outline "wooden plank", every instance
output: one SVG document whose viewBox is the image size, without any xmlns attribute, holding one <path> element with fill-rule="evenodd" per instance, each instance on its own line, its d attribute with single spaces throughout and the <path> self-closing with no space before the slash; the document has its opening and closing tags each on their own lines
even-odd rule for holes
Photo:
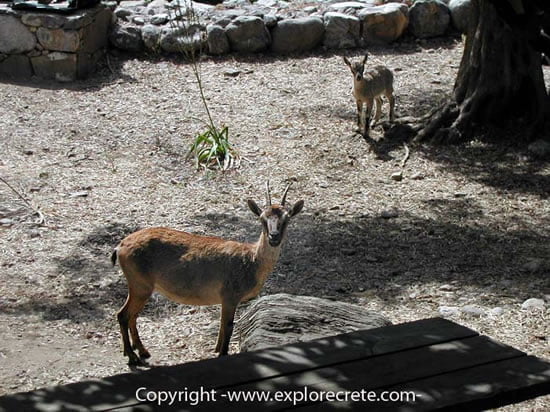
<svg viewBox="0 0 550 412">
<path fill-rule="evenodd" d="M 418 380 L 433 376 L 510 358 L 525 357 L 525 353 L 482 336 L 469 338 L 412 349 L 359 360 L 355 362 L 348 362 L 271 378 L 248 383 L 243 385 L 231 385 L 217 392 L 217 401 L 202 404 L 193 409 L 213 411 L 254 410 L 271 411 L 288 409 L 296 406 L 292 400 L 288 399 L 259 402 L 231 402 L 222 395 L 229 391 L 243 393 L 268 392 L 275 397 L 275 392 L 304 393 L 306 386 L 310 393 L 315 391 L 334 392 L 372 390 L 405 383 L 412 380 Z M 178 404 L 173 407 L 179 410 L 186 405 Z M 156 410 L 152 404 L 150 409 L 144 410 Z M 298 404 L 304 404 L 303 400 Z"/>
<path fill-rule="evenodd" d="M 135 391 L 142 386 L 152 390 L 197 390 L 201 387 L 208 389 L 216 389 L 259 381 L 300 371 L 305 371 L 385 354 L 457 339 L 461 339 L 478 335 L 475 331 L 441 318 L 434 318 L 374 329 L 361 331 L 258 351 L 173 366 L 157 367 L 145 371 L 123 374 L 105 378 L 0 397 L 0 411 L 11 411 L 15 405 L 19 408 L 32 407 L 38 410 L 47 410 L 56 405 L 75 407 L 79 405 L 85 406 L 87 410 L 104 410 L 136 404 Z"/>
<path fill-rule="evenodd" d="M 339 409 L 339 410 L 400 411 L 414 412 L 419 411 L 481 411 L 516 403 L 541 396 L 550 395 L 550 362 L 531 356 L 524 356 L 517 358 L 509 359 L 452 372 L 433 377 L 384 388 L 379 390 L 379 395 L 382 391 L 400 391 L 413 392 L 417 395 L 416 402 L 329 402 L 313 404 L 296 409 L 301 412 L 309 412 Z"/>
</svg>

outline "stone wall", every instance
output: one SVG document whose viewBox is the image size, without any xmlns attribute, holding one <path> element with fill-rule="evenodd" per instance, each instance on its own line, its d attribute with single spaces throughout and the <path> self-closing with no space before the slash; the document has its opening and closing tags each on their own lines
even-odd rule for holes
<svg viewBox="0 0 550 412">
<path fill-rule="evenodd" d="M 3 2 L 0 6 L 0 77 L 8 77 L 20 79 L 27 79 L 33 76 L 61 81 L 70 81 L 83 78 L 95 70 L 96 63 L 103 53 L 107 44 L 107 35 L 113 16 L 111 10 L 102 6 L 76 11 L 69 15 L 17 10 L 13 10 Z"/>
<path fill-rule="evenodd" d="M 471 16 L 471 0 L 356 0 L 350 1 L 332 0 L 226 0 L 215 6 L 189 0 L 122 0 L 115 10 L 116 21 L 110 33 L 110 42 L 113 47 L 132 52 L 176 52 L 193 47 L 213 55 L 220 55 L 234 52 L 243 53 L 272 52 L 278 54 L 299 53 L 318 48 L 333 49 L 363 48 L 375 44 L 389 44 L 407 34 L 419 39 L 445 35 L 454 30 L 464 30 Z M 186 10 L 191 9 L 197 20 L 192 26 L 192 33 L 184 32 Z"/>
</svg>

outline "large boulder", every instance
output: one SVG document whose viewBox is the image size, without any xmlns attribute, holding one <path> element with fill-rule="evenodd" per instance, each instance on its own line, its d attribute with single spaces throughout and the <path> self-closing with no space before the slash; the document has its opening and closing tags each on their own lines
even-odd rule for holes
<svg viewBox="0 0 550 412">
<path fill-rule="evenodd" d="M 337 12 L 328 12 L 324 14 L 325 34 L 323 44 L 325 48 L 332 49 L 338 49 L 353 48 L 359 46 L 361 26 L 360 21 L 357 17 Z"/>
<path fill-rule="evenodd" d="M 230 52 L 230 46 L 229 41 L 224 28 L 216 24 L 212 24 L 207 27 L 207 36 L 208 52 L 213 55 L 218 55 L 225 54 Z"/>
<path fill-rule="evenodd" d="M 33 73 L 33 70 L 29 58 L 25 55 L 20 54 L 8 55 L 4 55 L 0 54 L 0 77 L 3 76 L 19 79 L 27 79 L 31 77 Z"/>
<path fill-rule="evenodd" d="M 78 31 L 58 29 L 49 29 L 41 27 L 36 30 L 36 35 L 39 42 L 45 49 L 49 50 L 67 52 L 75 52 L 80 49 L 81 39 Z"/>
<path fill-rule="evenodd" d="M 238 52 L 251 53 L 260 52 L 266 50 L 270 43 L 270 35 L 266 27 L 262 18 L 255 16 L 239 16 L 226 26 L 225 30 L 232 50 Z"/>
<path fill-rule="evenodd" d="M 450 14 L 448 6 L 441 1 L 435 0 L 417 0 L 412 6 L 409 11 L 409 30 L 415 37 L 422 38 L 436 37 L 445 34 L 450 24 Z"/>
<path fill-rule="evenodd" d="M 306 341 L 362 329 L 370 329 L 390 325 L 390 321 L 381 315 L 356 305 L 307 296 L 298 296 L 286 294 L 276 294 L 262 297 L 252 302 L 236 323 L 236 336 L 239 336 L 241 351 L 249 351 L 296 342 Z"/>
<path fill-rule="evenodd" d="M 152 24 L 148 24 L 143 26 L 141 30 L 142 38 L 145 48 L 151 51 L 157 52 L 160 48 L 160 44 L 161 28 Z"/>
<path fill-rule="evenodd" d="M 124 25 L 120 24 L 115 24 L 111 29 L 109 36 L 109 40 L 112 45 L 117 48 L 122 50 L 134 52 L 138 52 L 143 50 L 144 45 L 140 28 L 133 26 Z"/>
<path fill-rule="evenodd" d="M 182 53 L 190 55 L 207 49 L 206 37 L 200 25 L 191 25 L 187 27 L 164 27 L 161 32 L 159 43 L 162 50 L 169 53 Z"/>
<path fill-rule="evenodd" d="M 450 0 L 448 5 L 450 12 L 452 22 L 454 27 L 463 33 L 466 33 L 468 28 L 472 22 L 474 15 L 474 6 L 471 0 Z"/>
<path fill-rule="evenodd" d="M 401 36 L 409 24 L 408 8 L 405 4 L 395 3 L 388 3 L 388 4 L 364 9 L 359 12 L 358 16 L 363 25 L 363 37 L 366 44 L 380 44 L 393 42 Z"/>
<path fill-rule="evenodd" d="M 36 39 L 29 29 L 16 18 L 12 16 L 8 16 L 0 15 L 0 53 L 13 54 L 19 54 L 28 52 L 34 49 L 36 43 Z"/>
<path fill-rule="evenodd" d="M 271 50 L 277 53 L 288 53 L 308 51 L 318 46 L 321 42 L 323 37 L 324 29 L 323 20 L 319 17 L 303 17 L 294 19 L 287 19 L 279 21 L 276 26 L 272 29 L 271 33 L 272 39 Z"/>
</svg>

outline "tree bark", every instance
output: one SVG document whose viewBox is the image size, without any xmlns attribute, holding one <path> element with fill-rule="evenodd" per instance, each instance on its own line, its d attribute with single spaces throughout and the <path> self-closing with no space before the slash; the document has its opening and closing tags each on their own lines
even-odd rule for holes
<svg viewBox="0 0 550 412">
<path fill-rule="evenodd" d="M 415 138 L 416 141 L 432 140 L 450 142 L 471 139 L 480 134 L 487 128 L 514 130 L 526 140 L 531 140 L 543 129 L 545 117 L 549 109 L 549 97 L 544 83 L 541 52 L 534 48 L 540 38 L 541 22 L 539 12 L 535 8 L 526 6 L 523 14 L 517 14 L 505 0 L 473 0 L 476 12 L 466 35 L 464 50 L 451 101 L 435 114 Z"/>
</svg>

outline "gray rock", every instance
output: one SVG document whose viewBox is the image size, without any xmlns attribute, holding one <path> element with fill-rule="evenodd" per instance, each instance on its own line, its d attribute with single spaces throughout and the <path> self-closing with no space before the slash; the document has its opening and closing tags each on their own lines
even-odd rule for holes
<svg viewBox="0 0 550 412">
<path fill-rule="evenodd" d="M 0 15 L 0 53 L 13 54 L 22 54 L 31 51 L 36 46 L 36 38 L 26 26 L 20 22 L 17 17 Z"/>
<path fill-rule="evenodd" d="M 41 45 L 48 50 L 67 52 L 76 52 L 80 47 L 81 40 L 79 32 L 60 29 L 49 29 L 41 27 L 36 32 L 36 36 Z"/>
<path fill-rule="evenodd" d="M 322 19 L 318 17 L 303 17 L 301 18 L 281 20 L 272 30 L 272 39 L 271 50 L 278 53 L 288 53 L 305 51 L 310 50 L 318 46 L 322 40 L 324 31 L 324 27 Z"/>
<path fill-rule="evenodd" d="M 393 208 L 392 209 L 388 209 L 381 212 L 380 217 L 386 219 L 397 218 L 399 215 L 397 209 Z"/>
<path fill-rule="evenodd" d="M 132 23 L 136 24 L 134 25 L 143 26 L 145 24 L 145 20 L 143 16 L 134 16 L 132 19 Z"/>
<path fill-rule="evenodd" d="M 132 26 L 126 26 L 118 24 L 115 24 L 112 28 L 109 34 L 109 40 L 112 45 L 122 50 L 128 51 L 137 52 L 141 51 L 144 47 L 143 41 L 140 28 Z"/>
<path fill-rule="evenodd" d="M 154 0 L 147 4 L 146 9 L 148 15 L 152 16 L 162 14 L 166 14 L 166 0 Z"/>
<path fill-rule="evenodd" d="M 77 54 L 73 53 L 56 52 L 52 52 L 47 54 L 31 58 L 31 61 L 34 73 L 39 77 L 46 79 L 54 79 L 61 82 L 67 82 L 74 81 L 77 77 Z"/>
<path fill-rule="evenodd" d="M 230 47 L 229 40 L 226 34 L 224 29 L 220 26 L 216 25 L 209 25 L 206 30 L 207 36 L 208 52 L 213 55 L 218 55 L 225 54 L 230 52 Z"/>
<path fill-rule="evenodd" d="M 370 3 L 357 1 L 347 1 L 345 2 L 340 2 L 332 4 L 328 7 L 328 12 L 336 12 L 349 14 L 353 14 L 360 10 L 369 6 L 374 6 L 375 2 L 371 1 Z"/>
<path fill-rule="evenodd" d="M 473 21 L 474 15 L 474 6 L 471 0 L 451 0 L 447 3 L 449 8 L 452 22 L 455 28 L 462 32 L 462 33 L 466 33 L 468 28 Z"/>
<path fill-rule="evenodd" d="M 59 28 L 65 23 L 66 17 L 62 15 L 55 14 L 37 13 L 26 13 L 21 16 L 21 22 L 27 26 L 40 27 L 50 28 L 52 29 Z"/>
<path fill-rule="evenodd" d="M 362 329 L 368 329 L 390 325 L 390 321 L 380 314 L 367 310 L 363 307 L 356 305 L 307 296 L 297 296 L 285 294 L 276 294 L 262 297 L 252 302 L 246 312 L 241 315 L 236 325 L 236 331 L 235 335 L 240 337 L 240 343 L 241 351 L 250 351 L 275 346 L 326 337 Z"/>
<path fill-rule="evenodd" d="M 444 35 L 450 24 L 450 14 L 448 6 L 443 2 L 436 0 L 417 0 L 412 6 L 409 11 L 409 30 L 415 37 L 422 38 L 426 38 Z"/>
<path fill-rule="evenodd" d="M 530 298 L 523 302 L 521 306 L 522 309 L 527 310 L 535 309 L 536 310 L 544 310 L 545 306 L 545 304 L 544 300 L 536 298 Z"/>
<path fill-rule="evenodd" d="M 7 218 L 1 218 L 0 221 L 0 225 L 3 226 L 10 226 L 16 223 L 15 222 L 13 219 Z"/>
<path fill-rule="evenodd" d="M 473 316 L 478 317 L 482 317 L 485 313 L 485 311 L 481 308 L 474 305 L 465 305 L 460 309 L 462 313 Z"/>
<path fill-rule="evenodd" d="M 401 37 L 409 24 L 408 9 L 406 5 L 398 3 L 390 3 L 383 5 L 361 10 L 357 15 L 362 22 L 363 26 L 363 36 L 366 44 L 378 44 L 389 43 L 394 41 Z"/>
<path fill-rule="evenodd" d="M 152 24 L 144 25 L 141 30 L 142 38 L 145 48 L 151 51 L 157 52 L 160 48 L 160 42 L 161 28 L 157 26 Z"/>
<path fill-rule="evenodd" d="M 156 25 L 163 25 L 167 23 L 169 19 L 169 15 L 165 13 L 160 13 L 162 14 L 156 14 L 151 17 L 150 22 L 151 24 Z"/>
<path fill-rule="evenodd" d="M 264 23 L 268 29 L 273 29 L 277 24 L 278 23 L 278 19 L 276 15 L 272 14 L 268 14 L 263 16 Z"/>
<path fill-rule="evenodd" d="M 391 179 L 395 181 L 402 181 L 403 177 L 403 173 L 402 171 L 398 171 L 391 174 Z"/>
<path fill-rule="evenodd" d="M 534 156 L 541 159 L 550 157 L 550 142 L 546 140 L 540 139 L 539 139 L 528 145 L 528 151 Z"/>
<path fill-rule="evenodd" d="M 31 77 L 33 73 L 33 70 L 29 59 L 26 55 L 18 54 L 9 55 L 4 58 L 0 58 L 0 76 L 5 76 L 16 79 L 27 79 Z"/>
<path fill-rule="evenodd" d="M 324 14 L 325 34 L 323 42 L 324 47 L 330 49 L 338 49 L 353 48 L 359 45 L 361 25 L 360 20 L 356 17 L 337 12 L 328 12 Z"/>
<path fill-rule="evenodd" d="M 458 307 L 450 306 L 440 306 L 438 310 L 440 315 L 444 317 L 449 316 L 455 316 L 459 314 L 459 312 L 460 312 Z"/>
<path fill-rule="evenodd" d="M 174 28 L 170 27 L 166 27 L 162 29 L 160 39 L 160 46 L 163 51 L 170 53 L 192 53 L 199 52 L 207 49 L 206 37 L 202 31 L 202 27 L 197 25 L 193 25 L 188 27 L 178 27 Z"/>
<path fill-rule="evenodd" d="M 270 35 L 266 27 L 262 18 L 254 16 L 240 16 L 231 22 L 225 29 L 232 50 L 239 52 L 250 53 L 260 52 L 266 50 L 270 43 Z"/>
<path fill-rule="evenodd" d="M 117 7 L 114 12 L 115 16 L 120 19 L 127 21 L 129 21 L 133 15 L 135 13 L 131 10 L 123 7 Z"/>
</svg>

